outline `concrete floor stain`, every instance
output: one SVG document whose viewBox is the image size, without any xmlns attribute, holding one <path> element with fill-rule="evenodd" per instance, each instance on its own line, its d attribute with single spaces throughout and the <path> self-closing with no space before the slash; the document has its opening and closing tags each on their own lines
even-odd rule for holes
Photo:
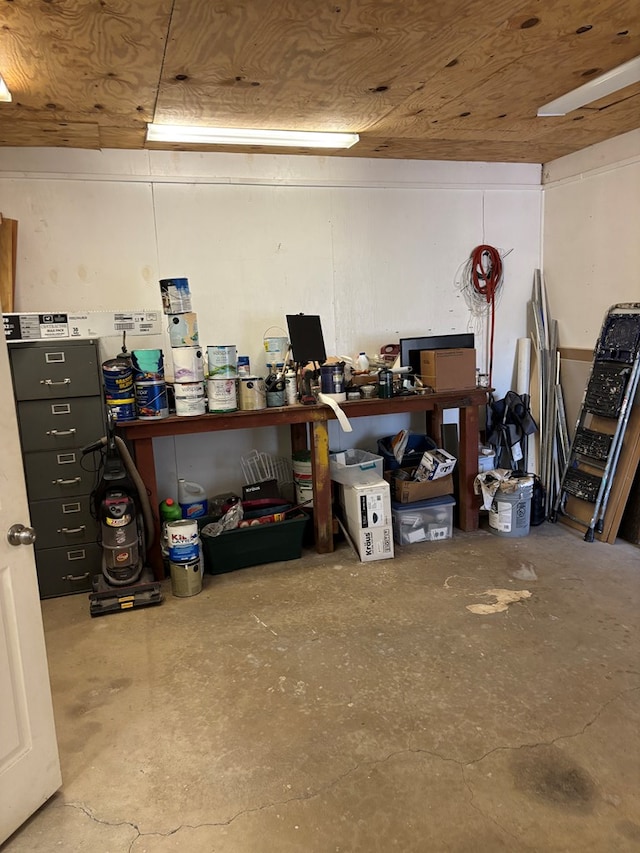
<svg viewBox="0 0 640 853">
<path fill-rule="evenodd" d="M 597 795 L 596 785 L 587 771 L 576 764 L 556 746 L 541 745 L 520 750 L 514 754 L 511 764 L 511 770 L 517 789 L 528 795 L 552 805 L 583 811 L 590 810 Z"/>
</svg>

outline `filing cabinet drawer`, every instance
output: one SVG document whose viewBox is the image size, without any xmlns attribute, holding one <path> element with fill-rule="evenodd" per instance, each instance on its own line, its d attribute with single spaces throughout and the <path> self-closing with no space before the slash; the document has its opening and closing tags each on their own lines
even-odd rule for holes
<svg viewBox="0 0 640 853">
<path fill-rule="evenodd" d="M 24 454 L 24 463 L 28 494 L 31 501 L 59 498 L 65 500 L 83 495 L 88 495 L 94 488 L 96 477 L 95 472 L 81 468 L 81 454 L 79 450 L 69 451 L 43 451 Z M 89 467 L 89 460 L 84 463 Z"/>
<path fill-rule="evenodd" d="M 101 572 L 101 562 L 102 558 L 101 549 L 96 543 L 71 547 L 54 548 L 36 552 L 36 559 L 40 597 L 44 598 L 76 593 L 91 591 L 93 577 Z"/>
<path fill-rule="evenodd" d="M 101 383 L 97 360 L 97 350 L 94 342 L 86 341 L 81 343 L 65 341 L 54 341 L 49 344 L 16 344 L 11 347 L 10 354 L 16 400 L 32 400 L 101 395 Z"/>
<path fill-rule="evenodd" d="M 31 525 L 36 529 L 35 550 L 93 543 L 97 542 L 98 526 L 91 514 L 91 499 L 88 494 L 76 498 L 35 501 L 30 504 Z"/>
<path fill-rule="evenodd" d="M 65 449 L 80 448 L 97 440 L 105 434 L 104 412 L 101 398 L 97 397 L 68 398 L 64 401 L 23 401 L 18 404 L 22 448 L 24 452 L 49 449 Z"/>
</svg>

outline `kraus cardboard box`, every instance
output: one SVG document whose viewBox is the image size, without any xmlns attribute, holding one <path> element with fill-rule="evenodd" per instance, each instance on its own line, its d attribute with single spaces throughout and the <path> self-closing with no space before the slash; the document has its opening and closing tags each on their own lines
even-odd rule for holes
<svg viewBox="0 0 640 853">
<path fill-rule="evenodd" d="M 404 471 L 409 477 L 413 472 L 415 468 L 408 468 L 385 472 L 384 477 L 390 484 L 392 501 L 405 504 L 453 494 L 454 488 L 453 480 L 451 474 L 436 480 L 420 482 L 408 479 L 402 479 L 396 475 Z"/>
<path fill-rule="evenodd" d="M 346 529 L 358 553 L 362 562 L 394 558 L 393 533 L 391 523 L 391 506 L 389 484 L 380 478 L 377 482 L 372 483 L 348 485 L 339 485 L 339 501 L 342 507 Z"/>
<path fill-rule="evenodd" d="M 472 389 L 476 387 L 476 349 L 464 348 L 456 349 L 424 350 L 420 351 L 420 374 L 422 383 L 429 386 L 436 392 L 440 392 Z"/>
</svg>

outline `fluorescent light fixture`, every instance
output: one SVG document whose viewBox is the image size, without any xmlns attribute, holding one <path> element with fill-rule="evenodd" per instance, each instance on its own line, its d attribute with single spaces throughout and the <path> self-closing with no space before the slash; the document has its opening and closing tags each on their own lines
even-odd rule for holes
<svg viewBox="0 0 640 853">
<path fill-rule="evenodd" d="M 640 56 L 625 63 L 575 89 L 543 106 L 537 112 L 538 117 L 560 116 L 607 96 L 626 87 L 640 82 Z"/>
<path fill-rule="evenodd" d="M 0 74 L 0 102 L 12 102 L 12 96 L 4 80 Z"/>
<path fill-rule="evenodd" d="M 272 130 L 233 128 L 220 128 L 201 126 L 166 125 L 151 123 L 147 125 L 147 141 L 162 142 L 178 142 L 198 144 L 227 145 L 264 145 L 282 147 L 348 148 L 359 141 L 359 136 L 355 133 Z"/>
</svg>

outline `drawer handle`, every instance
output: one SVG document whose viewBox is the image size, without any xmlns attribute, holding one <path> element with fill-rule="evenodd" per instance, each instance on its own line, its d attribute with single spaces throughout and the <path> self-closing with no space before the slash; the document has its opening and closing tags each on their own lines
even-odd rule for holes
<svg viewBox="0 0 640 853">
<path fill-rule="evenodd" d="M 76 528 L 68 528 L 64 527 L 57 530 L 57 532 L 67 535 L 76 534 L 84 532 L 86 529 L 86 525 L 82 525 Z"/>
<path fill-rule="evenodd" d="M 81 482 L 81 477 L 77 477 L 72 479 L 57 479 L 51 482 L 56 485 L 72 485 Z"/>
<path fill-rule="evenodd" d="M 52 380 L 50 379 L 40 380 L 40 384 L 48 386 L 57 386 L 71 384 L 71 378 L 66 378 L 62 380 Z"/>
<path fill-rule="evenodd" d="M 80 576 L 75 576 L 71 575 L 63 576 L 62 577 L 63 580 L 72 581 L 81 581 L 86 580 L 89 576 L 90 572 L 86 572 L 84 575 Z"/>
<path fill-rule="evenodd" d="M 74 435 L 76 432 L 76 428 L 72 428 L 67 430 L 51 430 L 46 432 L 46 434 L 52 436 L 56 437 Z"/>
</svg>

